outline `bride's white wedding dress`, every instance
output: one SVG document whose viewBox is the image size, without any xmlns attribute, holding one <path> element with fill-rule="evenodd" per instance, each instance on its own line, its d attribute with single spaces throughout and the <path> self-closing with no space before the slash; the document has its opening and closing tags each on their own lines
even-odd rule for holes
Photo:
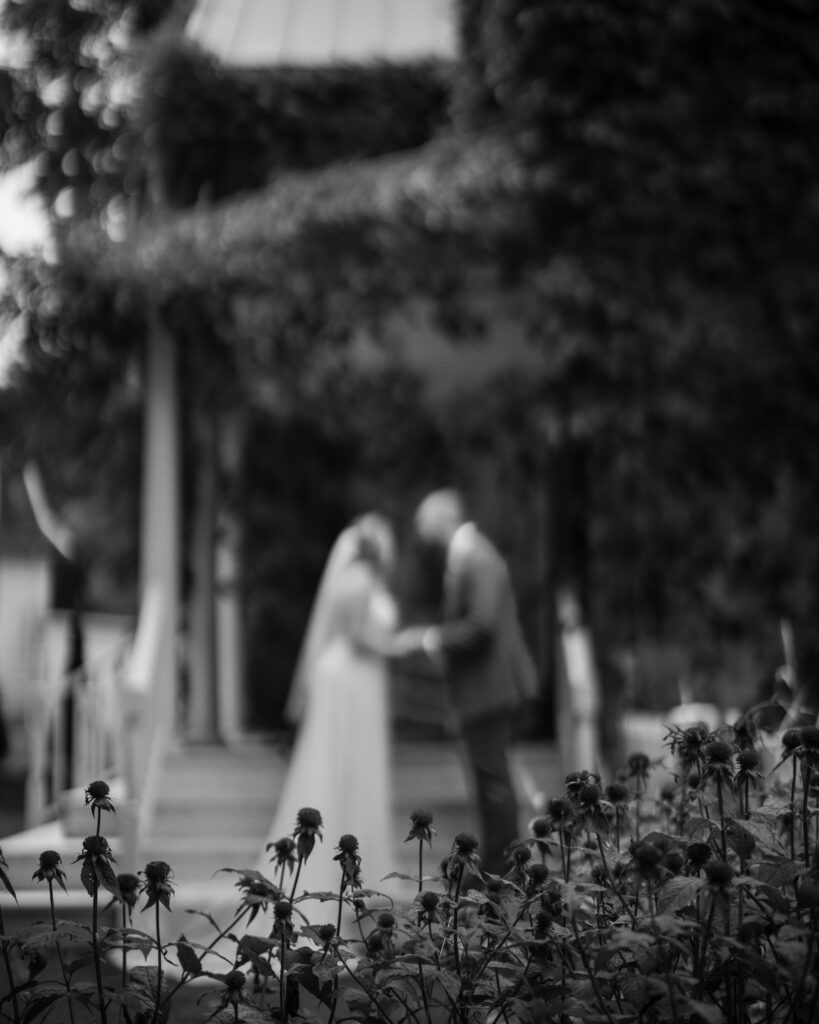
<svg viewBox="0 0 819 1024">
<path fill-rule="evenodd" d="M 340 837 L 351 834 L 358 838 L 362 887 L 402 898 L 401 882 L 381 879 L 396 868 L 392 858 L 397 845 L 392 818 L 391 737 L 388 642 L 398 623 L 398 607 L 373 563 L 361 557 L 361 519 L 340 534 L 328 558 L 316 596 L 284 713 L 298 727 L 280 792 L 271 792 L 273 820 L 253 868 L 278 885 L 280 878 L 273 851 L 264 848 L 295 832 L 298 812 L 307 806 L 322 814 L 322 836 L 298 875 L 295 897 L 320 892 L 338 894 L 342 871 L 335 857 Z M 225 939 L 217 942 L 212 952 L 202 954 L 202 947 L 214 942 L 213 924 L 195 918 L 186 924 L 185 935 L 196 944 L 207 968 L 221 972 L 236 956 L 235 942 Z M 221 928 L 233 919 L 242 898 L 240 892 L 227 896 L 237 883 L 223 875 L 223 888 L 208 911 Z M 338 901 L 299 900 L 295 907 L 313 925 L 338 922 Z M 273 926 L 273 910 L 271 906 L 234 930 L 241 934 L 268 936 Z M 344 913 L 342 931 L 348 937 L 354 934 L 350 913 Z M 289 897 L 295 876 L 285 874 L 282 885 Z"/>
<path fill-rule="evenodd" d="M 351 833 L 358 839 L 364 888 L 379 889 L 380 880 L 392 869 L 391 760 L 388 664 L 385 657 L 373 649 L 397 627 L 397 610 L 394 601 L 370 565 L 358 559 L 326 577 L 314 612 L 313 626 L 320 635 L 307 642 L 294 685 L 304 691 L 291 702 L 303 704 L 298 729 L 267 841 L 271 843 L 294 833 L 298 811 L 306 806 L 319 810 L 323 821 L 323 840 L 317 842 L 298 879 L 298 892 L 338 891 L 341 878 L 340 864 L 334 860 L 340 836 Z M 333 904 L 323 904 L 323 916 L 314 921 L 316 904 L 300 907 L 315 925 L 336 919 Z M 279 877 L 270 861 L 272 850 L 255 866 L 270 879 Z"/>
</svg>

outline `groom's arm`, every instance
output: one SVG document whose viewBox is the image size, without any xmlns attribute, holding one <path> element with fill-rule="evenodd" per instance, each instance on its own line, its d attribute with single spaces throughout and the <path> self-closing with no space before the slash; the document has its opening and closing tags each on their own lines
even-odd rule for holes
<svg viewBox="0 0 819 1024">
<path fill-rule="evenodd" d="M 424 639 L 425 649 L 436 651 L 446 659 L 460 660 L 482 655 L 489 649 L 495 637 L 502 607 L 504 583 L 504 570 L 489 553 L 478 550 L 461 569 L 461 577 L 453 582 L 460 593 L 462 613 L 429 630 Z"/>
</svg>

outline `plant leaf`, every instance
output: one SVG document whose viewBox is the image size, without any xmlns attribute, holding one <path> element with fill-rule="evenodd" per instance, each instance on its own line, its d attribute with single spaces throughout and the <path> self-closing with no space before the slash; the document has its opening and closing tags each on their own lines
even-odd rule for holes
<svg viewBox="0 0 819 1024">
<path fill-rule="evenodd" d="M 799 873 L 799 869 L 795 863 L 788 859 L 772 861 L 764 861 L 752 864 L 753 876 L 760 881 L 777 888 L 791 884 Z"/>
<path fill-rule="evenodd" d="M 719 829 L 713 821 L 702 817 L 693 817 L 686 823 L 686 831 L 689 838 L 693 841 L 708 841 L 712 836 L 719 834 Z"/>
<path fill-rule="evenodd" d="M 706 1024 L 723 1024 L 724 1020 L 722 1011 L 718 1005 L 688 998 L 683 1000 L 683 1005 L 688 1009 L 699 1015 Z"/>
<path fill-rule="evenodd" d="M 22 1024 L 33 1021 L 51 1006 L 58 1000 L 65 997 L 66 991 L 64 986 L 61 987 L 61 991 L 42 994 L 42 985 L 38 989 L 38 993 L 26 1006 L 21 1018 Z"/>
<path fill-rule="evenodd" d="M 90 856 L 86 856 L 83 861 L 80 876 L 82 883 L 89 895 L 93 897 L 98 883 L 97 878 L 97 874 L 94 868 L 92 860 Z"/>
<path fill-rule="evenodd" d="M 17 897 L 13 886 L 5 870 L 0 866 L 0 881 L 17 903 Z"/>
<path fill-rule="evenodd" d="M 99 858 L 96 865 L 98 879 L 100 884 L 117 899 L 121 899 L 121 894 L 118 881 L 112 867 L 108 861 L 103 858 Z"/>
<path fill-rule="evenodd" d="M 181 966 L 183 970 L 194 976 L 199 976 L 202 972 L 202 965 L 200 960 L 190 945 L 188 945 L 183 935 L 176 944 L 177 955 Z"/>
<path fill-rule="evenodd" d="M 704 884 L 703 879 L 697 878 L 675 876 L 667 880 L 659 889 L 657 893 L 657 906 L 660 913 L 666 914 L 687 906 L 694 902 L 697 894 L 702 888 Z"/>
<path fill-rule="evenodd" d="M 725 833 L 728 844 L 739 856 L 743 861 L 747 860 L 757 844 L 756 836 L 742 824 L 735 820 L 730 819 L 726 822 Z"/>
</svg>

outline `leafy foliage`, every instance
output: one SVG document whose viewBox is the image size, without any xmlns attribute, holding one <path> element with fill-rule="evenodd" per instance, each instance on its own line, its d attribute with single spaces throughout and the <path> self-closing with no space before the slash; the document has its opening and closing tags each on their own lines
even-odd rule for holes
<svg viewBox="0 0 819 1024">
<path fill-rule="evenodd" d="M 0 133 L 5 164 L 35 159 L 37 188 L 56 217 L 99 215 L 119 220 L 125 215 L 123 200 L 139 198 L 145 187 L 145 166 L 139 138 L 129 128 L 127 116 L 132 70 L 126 59 L 129 47 L 164 20 L 171 21 L 184 11 L 188 0 L 163 5 L 155 0 L 116 0 L 79 4 L 37 0 L 31 3 L 8 2 L 2 6 L 2 26 L 11 36 L 13 44 L 8 66 L 0 70 Z"/>
<path fill-rule="evenodd" d="M 313 168 L 344 159 L 364 158 L 414 147 L 424 143 L 444 123 L 449 91 L 449 69 L 440 62 L 427 61 L 405 64 L 374 62 L 363 66 L 228 68 L 191 44 L 169 41 L 165 46 L 156 46 L 142 73 L 141 123 L 151 131 L 160 191 L 172 206 L 188 206 L 202 198 L 216 200 L 262 187 L 275 174 L 284 170 Z"/>
<path fill-rule="evenodd" d="M 761 706 L 733 725 L 710 734 L 702 724 L 668 730 L 665 782 L 655 799 L 652 774 L 660 767 L 638 752 L 631 755 L 618 780 L 603 790 L 599 777 L 585 770 L 567 775 L 565 794 L 547 802 L 543 813 L 509 849 L 505 876 L 482 873 L 478 840 L 467 832 L 455 836 L 441 876 L 424 875 L 423 854 L 435 844 L 431 813 L 416 810 L 408 840 L 419 847 L 418 875 L 402 876 L 419 890 L 409 905 L 387 907 L 378 893 L 355 885 L 335 893 L 298 893 L 299 870 L 309 857 L 331 856 L 315 843 L 299 845 L 295 874 L 284 859 L 271 854 L 273 880 L 256 871 L 235 871 L 240 900 L 228 925 L 209 918 L 216 934 L 210 943 L 160 939 L 160 902 L 168 906 L 170 867 L 162 861 L 146 865 L 144 891 L 156 911 L 156 935 L 124 927 L 92 936 L 93 956 L 73 960 L 59 981 L 41 975 L 60 943 L 84 943 L 84 929 L 66 922 L 33 926 L 7 939 L 9 949 L 32 960 L 30 978 L 15 988 L 14 1021 L 44 1020 L 54 1004 L 70 999 L 92 1011 L 122 1005 L 139 1020 L 164 1019 L 189 983 L 197 984 L 197 1009 L 189 1019 L 327 1021 L 339 1018 L 443 1024 L 471 1019 L 536 1022 L 577 1015 L 589 1020 L 737 1024 L 751 1019 L 762 1024 L 809 1024 L 819 1004 L 819 963 L 815 941 L 819 919 L 819 858 L 815 777 L 819 730 L 813 725 L 783 734 L 780 763 L 770 767 L 776 740 L 757 731 Z M 176 981 L 149 965 L 132 968 L 117 984 L 83 980 L 94 959 L 136 949 L 166 953 L 179 964 Z M 316 896 L 339 904 L 338 925 L 304 923 L 298 905 Z M 357 840 L 348 835 L 339 839 L 339 872 L 350 870 L 343 849 L 359 864 Z M 319 810 L 304 807 L 299 816 L 301 839 L 322 825 Z M 266 935 L 241 933 L 252 920 L 265 920 Z M 96 855 L 107 859 L 105 839 L 97 835 Z M 215 949 L 229 950 L 226 961 L 212 956 Z M 91 878 L 92 896 L 106 880 Z"/>
<path fill-rule="evenodd" d="M 483 442 L 502 453 L 499 471 L 525 502 L 536 477 L 547 481 L 557 535 L 551 540 L 556 578 L 580 583 L 602 645 L 620 647 L 646 636 L 685 638 L 695 660 L 738 638 L 759 646 L 765 662 L 776 656 L 778 618 L 794 620 L 803 680 L 816 685 L 819 549 L 811 516 L 819 497 L 819 455 L 804 439 L 817 433 L 816 183 L 816 11 L 806 0 L 684 0 L 672 9 L 660 0 L 465 0 L 455 6 L 463 48 L 458 64 L 233 70 L 170 38 L 124 58 L 107 29 L 124 25 L 133 44 L 157 4 L 7 5 L 37 59 L 0 81 L 6 157 L 41 152 L 41 183 L 50 199 L 72 190 L 76 211 L 101 210 L 114 238 L 131 198 L 140 205 L 147 167 L 156 168 L 164 197 L 177 205 L 204 204 L 164 223 L 146 221 L 131 245 L 81 250 L 86 261 L 163 299 L 181 336 L 199 308 L 216 312 L 207 345 L 188 333 L 186 361 L 240 403 L 298 394 L 327 353 L 349 343 L 359 325 L 419 294 L 437 299 L 447 326 L 478 335 L 478 324 L 461 314 L 463 293 L 488 288 L 521 297 L 515 313 L 544 357 L 543 368 L 504 401 L 474 394 L 448 415 L 447 462 L 457 467 Z M 64 79 L 67 89 L 45 96 L 39 85 Z M 493 271 L 476 285 L 475 268 Z"/>
</svg>

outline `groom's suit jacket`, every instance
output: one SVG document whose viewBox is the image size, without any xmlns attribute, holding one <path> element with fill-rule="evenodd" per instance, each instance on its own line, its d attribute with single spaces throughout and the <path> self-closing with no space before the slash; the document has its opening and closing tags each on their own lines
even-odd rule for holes
<svg viewBox="0 0 819 1024">
<path fill-rule="evenodd" d="M 440 629 L 441 646 L 452 703 L 461 720 L 466 721 L 497 710 L 514 708 L 524 699 L 536 696 L 538 689 L 537 673 L 521 631 L 515 597 L 506 563 L 491 541 L 476 529 L 472 523 L 461 526 L 450 544 L 444 582 L 443 619 Z"/>
</svg>

